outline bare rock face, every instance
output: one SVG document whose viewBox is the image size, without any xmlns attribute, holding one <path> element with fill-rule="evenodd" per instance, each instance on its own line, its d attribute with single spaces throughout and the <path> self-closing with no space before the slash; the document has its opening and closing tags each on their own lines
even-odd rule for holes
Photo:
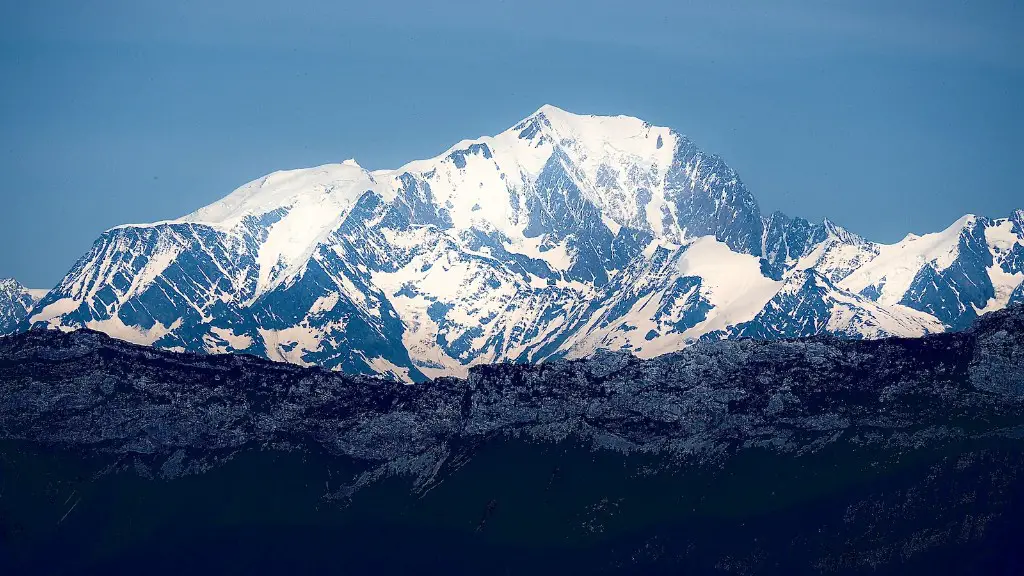
<svg viewBox="0 0 1024 576">
<path fill-rule="evenodd" d="M 911 339 L 848 341 L 828 337 L 770 342 L 751 340 L 699 343 L 681 352 L 644 361 L 620 352 L 538 365 L 495 365 L 473 368 L 468 379 L 444 378 L 413 385 L 237 356 L 179 354 L 128 344 L 97 333 L 38 330 L 0 339 L 0 451 L 5 489 L 0 501 L 0 542 L 0 564 L 20 569 L 173 570 L 247 566 L 256 571 L 292 566 L 284 560 L 299 556 L 311 569 L 377 573 L 415 567 L 451 573 L 593 572 L 774 573 L 1010 573 L 1024 561 L 1019 545 L 1024 526 L 1024 308 L 1013 307 L 983 316 L 969 330 Z M 112 534 L 136 533 L 141 522 L 147 529 L 115 546 Z"/>
</svg>

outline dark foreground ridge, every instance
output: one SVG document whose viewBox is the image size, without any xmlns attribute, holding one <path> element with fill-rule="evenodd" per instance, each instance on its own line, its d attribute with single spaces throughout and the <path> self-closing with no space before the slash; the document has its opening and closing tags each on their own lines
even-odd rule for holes
<svg viewBox="0 0 1024 576">
<path fill-rule="evenodd" d="M 94 332 L 33 331 L 0 340 L 0 573 L 76 573 L 285 572 L 503 574 L 593 573 L 776 574 L 1024 574 L 1024 307 L 987 314 L 967 331 L 909 340 L 843 341 L 830 338 L 771 342 L 747 340 L 699 344 L 679 353 L 644 361 L 620 354 L 536 366 L 502 365 L 475 368 L 468 380 L 446 379 L 411 386 L 238 356 L 176 354 L 128 344 Z"/>
</svg>

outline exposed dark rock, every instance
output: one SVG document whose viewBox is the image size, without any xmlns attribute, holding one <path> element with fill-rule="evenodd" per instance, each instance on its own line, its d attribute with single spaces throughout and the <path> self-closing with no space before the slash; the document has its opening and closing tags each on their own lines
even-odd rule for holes
<svg viewBox="0 0 1024 576">
<path fill-rule="evenodd" d="M 445 378 L 414 386 L 270 362 L 253 357 L 177 354 L 128 344 L 94 332 L 32 331 L 0 340 L 0 450 L 4 480 L 0 509 L 0 561 L 21 569 L 125 569 L 136 555 L 162 559 L 171 571 L 189 568 L 175 546 L 191 550 L 210 565 L 272 570 L 265 550 L 302 554 L 312 568 L 348 566 L 352 573 L 420 566 L 452 573 L 664 570 L 691 573 L 1010 573 L 1021 568 L 1024 497 L 1024 307 L 984 315 L 969 330 L 920 338 L 854 342 L 828 338 L 768 342 L 745 340 L 705 343 L 649 361 L 618 353 L 538 365 L 496 365 L 474 368 L 467 380 Z M 147 529 L 117 547 L 108 540 L 144 521 Z M 342 552 L 316 547 L 327 535 L 352 543 Z M 229 547 L 213 535 L 226 522 L 238 544 Z M 102 545 L 115 549 L 106 556 L 93 551 Z"/>
</svg>

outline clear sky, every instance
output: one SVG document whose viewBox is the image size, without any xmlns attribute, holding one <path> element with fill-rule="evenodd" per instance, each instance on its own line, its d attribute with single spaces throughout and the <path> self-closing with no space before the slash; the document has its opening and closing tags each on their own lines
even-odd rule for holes
<svg viewBox="0 0 1024 576">
<path fill-rule="evenodd" d="M 977 2 L 948 1 L 642 0 L 446 0 L 420 1 L 118 0 L 0 0 L 0 246 L 0 276 L 13 276 L 33 287 L 53 286 L 103 229 L 123 223 L 179 217 L 270 171 L 356 158 L 365 168 L 391 168 L 439 153 L 459 140 L 502 131 L 547 102 L 577 113 L 630 114 L 686 133 L 707 151 L 719 154 L 738 171 L 765 211 L 778 210 L 816 220 L 830 218 L 875 241 L 898 241 L 905 233 L 938 231 L 966 212 L 997 217 L 1024 206 L 1024 188 L 1018 173 L 1024 159 L 1024 4 L 1016 0 Z"/>
</svg>

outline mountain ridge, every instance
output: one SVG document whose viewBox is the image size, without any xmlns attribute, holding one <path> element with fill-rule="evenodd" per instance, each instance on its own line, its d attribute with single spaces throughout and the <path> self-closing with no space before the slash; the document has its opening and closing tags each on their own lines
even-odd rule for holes
<svg viewBox="0 0 1024 576">
<path fill-rule="evenodd" d="M 222 199 L 176 220 L 116 227 L 106 231 L 20 326 L 91 327 L 131 341 L 174 350 L 251 353 L 278 360 L 416 380 L 446 374 L 462 375 L 473 364 L 507 360 L 526 362 L 587 355 L 601 349 L 621 349 L 648 356 L 676 350 L 701 338 L 756 334 L 772 337 L 808 332 L 778 328 L 790 324 L 853 337 L 913 335 L 963 327 L 979 314 L 1017 301 L 1024 274 L 1024 212 L 1004 219 L 965 217 L 943 232 L 915 237 L 890 245 L 872 243 L 826 219 L 820 225 L 776 212 L 765 216 L 739 176 L 718 156 L 707 154 L 679 132 L 625 116 L 581 116 L 546 105 L 501 134 L 462 141 L 435 158 L 411 162 L 396 170 L 364 170 L 355 161 L 273 173 L 247 183 Z M 815 303 L 801 308 L 779 295 L 810 268 L 833 287 L 804 291 Z M 758 317 L 774 299 L 775 318 Z"/>
<path fill-rule="evenodd" d="M 197 557 L 197 568 L 290 566 L 313 557 L 327 570 L 339 564 L 339 541 L 348 572 L 375 574 L 414 553 L 410 568 L 445 574 L 512 573 L 688 573 L 795 574 L 1016 573 L 1021 562 L 1024 394 L 1024 307 L 1014 306 L 984 315 L 962 332 L 855 342 L 829 335 L 770 341 L 747 339 L 702 343 L 648 360 L 610 351 L 579 360 L 473 366 L 466 379 L 445 377 L 415 385 L 238 355 L 177 353 L 117 340 L 99 332 L 36 330 L 0 339 L 0 471 L 5 479 L 0 531 L 12 545 L 0 548 L 0 565 L 8 573 L 137 571 L 143 558 L 158 573 L 179 573 Z M 296 548 L 295 526 L 306 526 L 317 539 Z M 409 540 L 404 554 L 394 555 L 394 542 Z"/>
</svg>

